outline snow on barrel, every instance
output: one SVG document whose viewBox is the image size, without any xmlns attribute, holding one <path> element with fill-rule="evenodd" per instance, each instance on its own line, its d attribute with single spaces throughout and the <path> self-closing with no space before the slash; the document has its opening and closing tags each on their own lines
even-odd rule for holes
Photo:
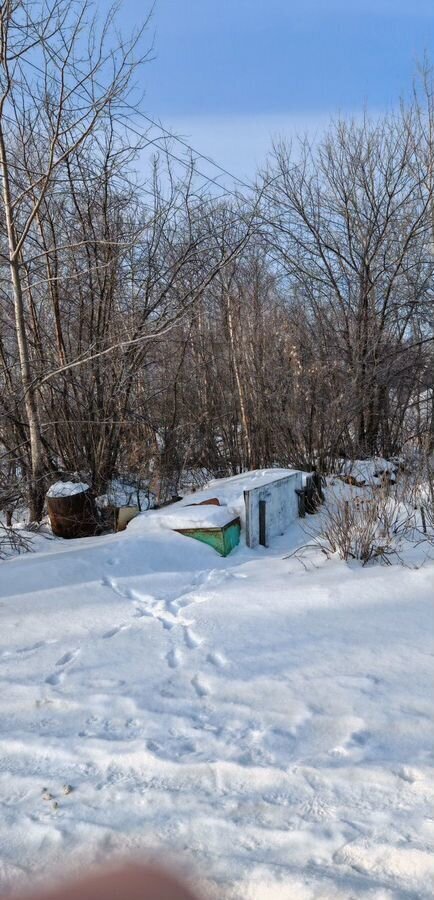
<svg viewBox="0 0 434 900">
<path fill-rule="evenodd" d="M 59 482 L 52 485 L 47 492 L 47 507 L 53 534 L 66 539 L 90 536 L 97 533 L 99 526 L 94 496 L 88 484 L 81 482 Z"/>
</svg>

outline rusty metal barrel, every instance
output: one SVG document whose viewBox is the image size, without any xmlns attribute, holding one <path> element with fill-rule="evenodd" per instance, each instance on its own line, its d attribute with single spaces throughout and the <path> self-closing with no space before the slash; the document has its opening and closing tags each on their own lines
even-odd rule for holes
<svg viewBox="0 0 434 900">
<path fill-rule="evenodd" d="M 85 537 L 97 534 L 100 529 L 98 514 L 93 493 L 89 487 L 85 490 L 61 496 L 50 496 L 50 490 L 47 495 L 47 507 L 53 534 L 66 539 Z"/>
</svg>

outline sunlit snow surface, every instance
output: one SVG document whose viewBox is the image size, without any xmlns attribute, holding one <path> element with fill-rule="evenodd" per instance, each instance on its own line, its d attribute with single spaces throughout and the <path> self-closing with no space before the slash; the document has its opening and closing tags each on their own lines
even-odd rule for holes
<svg viewBox="0 0 434 900">
<path fill-rule="evenodd" d="M 243 544 L 223 560 L 210 547 L 162 528 L 157 522 L 116 535 L 65 542 L 34 538 L 37 552 L 0 564 L 0 887 L 5 890 L 70 869 L 76 872 L 85 864 L 132 854 L 143 857 L 166 851 L 210 885 L 211 896 L 279 900 L 322 898 L 431 898 L 433 865 L 432 708 L 432 612 L 434 565 L 426 561 L 421 568 L 347 565 L 312 551 L 302 559 L 282 557 L 307 540 L 299 522 L 269 550 L 248 551 Z M 66 796 L 61 789 L 66 783 L 75 789 Z M 44 789 L 54 800 L 43 800 Z"/>
</svg>

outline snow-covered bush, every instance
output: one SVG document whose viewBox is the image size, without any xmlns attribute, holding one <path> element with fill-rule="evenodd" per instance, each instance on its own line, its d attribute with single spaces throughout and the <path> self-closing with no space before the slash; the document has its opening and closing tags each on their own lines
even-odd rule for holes
<svg viewBox="0 0 434 900">
<path fill-rule="evenodd" d="M 374 485 L 380 487 L 388 483 L 395 484 L 399 464 L 381 457 L 369 457 L 371 458 L 360 460 L 339 460 L 337 466 L 338 474 L 357 485 Z"/>
<path fill-rule="evenodd" d="M 386 500 L 384 492 L 376 494 L 370 490 L 366 497 L 358 496 L 348 499 L 336 495 L 328 498 L 320 537 L 323 548 L 326 553 L 333 554 L 337 553 L 343 560 L 354 559 L 360 560 L 365 564 L 375 558 L 381 557 L 385 559 L 393 552 L 392 537 L 389 518 L 384 517 Z"/>
<path fill-rule="evenodd" d="M 123 507 L 136 507 L 142 512 L 154 507 L 156 498 L 154 494 L 150 490 L 148 481 L 132 474 L 125 474 L 112 479 L 107 485 L 106 492 L 98 497 L 96 501 L 100 510 L 110 507 L 118 508 Z"/>
<path fill-rule="evenodd" d="M 358 489 L 344 487 L 336 483 L 326 490 L 326 502 L 321 514 L 318 524 L 315 528 L 307 527 L 308 533 L 327 555 L 336 555 L 345 560 L 353 559 L 360 560 L 364 565 L 374 560 L 390 563 L 391 556 L 398 555 L 403 539 L 417 541 L 420 512 L 415 504 L 412 484 L 408 481 L 403 481 L 396 486 L 385 484 L 380 488 L 371 485 Z"/>
<path fill-rule="evenodd" d="M 434 471 L 431 460 L 425 459 L 414 484 L 412 497 L 415 508 L 419 509 L 418 523 L 417 527 L 420 539 L 434 545 Z"/>
<path fill-rule="evenodd" d="M 340 474 L 331 480 L 326 491 L 326 503 L 320 515 L 312 525 L 304 526 L 307 532 L 327 555 L 337 554 L 343 560 L 356 559 L 365 564 L 375 559 L 388 563 L 393 556 L 400 559 L 404 544 L 415 545 L 427 542 L 434 545 L 434 474 L 427 465 L 419 460 L 417 467 L 403 466 L 395 484 L 390 480 L 379 481 L 377 476 L 365 484 L 342 483 Z"/>
</svg>

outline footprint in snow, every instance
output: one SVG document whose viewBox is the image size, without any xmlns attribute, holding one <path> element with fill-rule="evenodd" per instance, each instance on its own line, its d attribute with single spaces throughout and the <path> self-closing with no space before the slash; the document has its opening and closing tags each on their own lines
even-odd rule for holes
<svg viewBox="0 0 434 900">
<path fill-rule="evenodd" d="M 61 683 L 64 679 L 65 675 L 63 671 L 62 671 L 58 673 L 53 673 L 50 675 L 45 679 L 45 683 L 49 684 L 50 685 L 55 686 Z"/>
<path fill-rule="evenodd" d="M 53 639 L 46 641 L 42 640 L 35 643 L 31 645 L 27 646 L 11 651 L 6 651 L 1 654 L 1 658 L 7 658 L 20 655 L 29 654 L 50 644 L 57 643 L 57 640 Z"/>
<path fill-rule="evenodd" d="M 104 633 L 103 632 L 102 638 L 105 639 L 109 639 L 115 636 L 119 633 L 129 628 L 128 624 L 125 623 L 118 626 L 116 626 Z"/>
<path fill-rule="evenodd" d="M 108 575 L 104 575 L 101 581 L 102 586 L 108 587 L 117 595 L 124 598 L 128 596 L 128 591 L 124 591 L 124 590 L 120 588 L 117 582 L 113 577 Z"/>
<path fill-rule="evenodd" d="M 185 625 L 184 630 L 184 639 L 186 646 L 190 649 L 195 649 L 201 645 L 202 640 L 192 629 Z"/>
<path fill-rule="evenodd" d="M 352 733 L 351 738 L 351 743 L 355 744 L 358 746 L 363 747 L 367 745 L 370 740 L 372 736 L 369 730 L 364 729 L 356 732 Z"/>
<path fill-rule="evenodd" d="M 55 664 L 59 671 L 51 674 L 45 679 L 45 683 L 55 686 L 59 684 L 64 680 L 65 674 L 65 669 L 74 661 L 80 652 L 79 648 L 66 653 L 57 660 Z"/>
<path fill-rule="evenodd" d="M 172 611 L 174 615 L 178 615 L 179 611 L 187 607 L 198 603 L 202 603 L 208 601 L 211 595 L 207 593 L 202 594 L 190 592 L 180 596 L 174 600 L 169 602 L 168 606 L 170 611 Z"/>
<path fill-rule="evenodd" d="M 65 653 L 55 664 L 57 666 L 64 666 L 73 661 L 77 656 L 80 650 L 76 650 L 69 652 Z"/>
<path fill-rule="evenodd" d="M 165 614 L 160 612 L 152 611 L 151 615 L 152 615 L 154 619 L 160 623 L 165 630 L 170 630 L 178 624 L 175 618 L 171 618 Z"/>
<path fill-rule="evenodd" d="M 161 607 L 161 604 L 155 602 L 155 598 L 151 597 L 139 597 L 138 601 L 134 599 L 134 609 L 133 618 L 150 618 L 160 623 L 164 629 L 171 630 L 178 622 L 175 616 L 169 612 L 165 612 Z M 129 599 L 133 599 L 138 596 L 135 591 L 131 590 L 127 593 L 129 594 Z M 152 605 L 148 606 L 141 605 L 147 600 L 152 600 Z"/>
<path fill-rule="evenodd" d="M 221 669 L 227 666 L 228 662 L 224 655 L 216 651 L 211 651 L 207 656 L 207 661 L 211 664 L 217 668 Z"/>
<path fill-rule="evenodd" d="M 196 675 L 192 678 L 191 683 L 198 697 L 202 698 L 210 694 L 210 690 L 209 688 L 202 680 L 199 675 Z"/>
<path fill-rule="evenodd" d="M 106 575 L 104 575 L 101 580 L 101 584 L 104 586 L 111 587 L 111 588 L 116 587 L 116 584 L 115 579 L 110 576 Z"/>
<path fill-rule="evenodd" d="M 231 577 L 231 573 L 225 570 L 214 569 L 209 571 L 203 583 L 208 584 L 212 586 L 217 586 L 221 584 L 227 580 Z"/>
<path fill-rule="evenodd" d="M 142 603 L 147 603 L 153 605 L 155 604 L 155 598 L 153 595 L 142 593 L 138 590 L 133 588 L 126 588 L 124 596 L 128 599 Z"/>
<path fill-rule="evenodd" d="M 144 618 L 149 617 L 153 618 L 153 617 L 150 612 L 146 609 L 141 608 L 138 604 L 134 604 L 134 610 L 133 617 L 136 618 Z"/>
<path fill-rule="evenodd" d="M 167 687 L 163 687 L 159 692 L 160 696 L 164 698 L 171 699 L 175 698 L 176 694 L 173 688 L 169 683 Z"/>
<path fill-rule="evenodd" d="M 181 664 L 182 660 L 182 655 L 178 649 L 174 648 L 169 651 L 166 656 L 166 660 L 170 668 L 177 668 Z"/>
</svg>

